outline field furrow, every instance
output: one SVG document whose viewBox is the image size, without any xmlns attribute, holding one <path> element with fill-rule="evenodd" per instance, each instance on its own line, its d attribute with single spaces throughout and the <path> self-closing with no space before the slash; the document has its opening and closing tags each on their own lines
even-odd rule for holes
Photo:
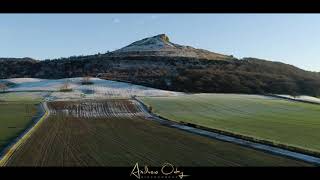
<svg viewBox="0 0 320 180">
<path fill-rule="evenodd" d="M 156 122 L 149 120 L 150 115 L 132 100 L 124 99 L 112 99 L 100 101 L 59 101 L 47 103 L 51 112 L 50 116 L 42 123 L 40 127 L 26 143 L 17 151 L 13 155 L 7 164 L 9 166 L 133 166 L 137 161 L 141 164 L 153 166 L 161 166 L 164 162 L 169 162 L 179 166 L 304 166 L 309 164 L 298 161 L 270 154 L 230 143 L 219 141 L 164 126 Z"/>
</svg>

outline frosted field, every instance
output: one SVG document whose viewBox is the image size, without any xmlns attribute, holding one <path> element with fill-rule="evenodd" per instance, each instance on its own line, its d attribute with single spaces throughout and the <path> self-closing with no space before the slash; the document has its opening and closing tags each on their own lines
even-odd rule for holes
<svg viewBox="0 0 320 180">
<path fill-rule="evenodd" d="M 320 103 L 320 99 L 315 97 L 310 96 L 306 96 L 302 95 L 303 96 L 298 96 L 294 97 L 289 95 L 276 95 L 278 96 L 288 98 L 295 100 L 300 100 L 312 102 Z"/>
<path fill-rule="evenodd" d="M 8 81 L 14 83 L 22 83 L 33 82 L 37 82 L 41 81 L 41 79 L 35 78 L 13 78 L 9 79 L 5 79 Z"/>
<path fill-rule="evenodd" d="M 44 100 L 44 98 L 49 96 L 51 94 L 48 92 L 13 92 L 9 93 L 0 93 L 0 102 L 2 101 L 6 101 L 23 102 L 30 102 L 28 101 L 40 102 Z"/>
<path fill-rule="evenodd" d="M 100 118 L 121 118 L 125 117 L 128 118 L 145 117 L 149 115 L 136 101 L 130 100 L 125 100 L 126 102 L 125 104 L 120 102 L 125 101 L 122 99 L 111 99 L 113 100 L 101 101 L 97 100 L 79 101 L 58 101 L 55 103 L 56 107 L 50 110 L 50 114 L 54 115 L 61 114 L 61 115 L 73 117 L 85 119 Z"/>
<path fill-rule="evenodd" d="M 49 98 L 56 100 L 57 99 L 72 99 L 99 98 L 103 97 L 107 98 L 114 97 L 120 97 L 143 96 L 174 96 L 179 95 L 184 93 L 161 90 L 128 83 L 106 80 L 98 78 L 91 78 L 92 85 L 81 85 L 82 77 L 76 78 L 70 78 L 53 80 L 30 78 L 17 78 L 1 80 L 4 81 L 11 82 L 17 84 L 14 86 L 9 88 L 8 90 L 17 92 L 22 91 L 52 91 L 52 92 Z M 69 87 L 73 89 L 73 92 L 59 92 L 60 89 L 67 80 L 69 83 Z"/>
<path fill-rule="evenodd" d="M 285 145 L 319 153 L 320 151 L 320 145 L 319 141 L 320 137 L 320 106 L 316 104 L 312 104 L 287 100 L 283 99 L 264 96 L 254 95 L 222 94 L 195 94 L 172 97 L 143 97 L 139 98 L 146 104 L 152 107 L 152 111 L 157 114 L 168 119 L 180 122 L 192 123 L 198 125 L 257 139 Z"/>
<path fill-rule="evenodd" d="M 176 166 L 189 166 L 193 167 L 204 166 L 309 166 L 306 163 L 233 144 L 197 135 L 167 127 L 160 124 L 147 118 L 148 114 L 141 110 L 138 105 L 129 100 L 123 99 L 114 99 L 105 101 L 57 101 L 48 103 L 50 114 L 48 118 L 42 122 L 25 143 L 22 143 L 18 150 L 13 153 L 8 160 L 3 163 L 7 166 L 42 167 L 71 167 L 80 166 L 103 167 L 116 166 L 118 167 L 131 166 L 137 162 L 154 166 L 160 166 L 166 159 Z"/>
</svg>

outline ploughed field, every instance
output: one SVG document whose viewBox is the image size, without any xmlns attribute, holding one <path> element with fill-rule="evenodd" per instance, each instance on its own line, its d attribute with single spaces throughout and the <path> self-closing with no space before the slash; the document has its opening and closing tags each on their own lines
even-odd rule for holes
<svg viewBox="0 0 320 180">
<path fill-rule="evenodd" d="M 148 119 L 149 115 L 140 107 L 136 101 L 123 99 L 112 99 L 104 101 L 79 101 L 67 102 L 63 101 L 49 102 L 48 105 L 50 112 L 49 117 L 42 122 L 39 127 L 31 136 L 11 157 L 6 165 L 9 166 L 133 166 L 137 161 L 140 165 L 161 166 L 163 163 L 168 162 L 178 166 L 294 166 L 300 166 L 309 165 L 302 162 L 258 151 L 237 145 L 207 138 L 164 126 Z"/>
<path fill-rule="evenodd" d="M 256 95 L 218 94 L 195 94 L 193 95 L 186 95 L 174 97 L 149 97 L 141 98 L 146 104 L 152 107 L 152 111 L 168 119 L 180 122 L 185 122 L 242 135 L 248 136 L 257 139 L 267 140 L 275 143 L 279 143 L 317 152 L 320 152 L 320 105 L 309 104 Z"/>
<path fill-rule="evenodd" d="M 3 151 L 6 146 L 10 144 L 12 140 L 19 136 L 26 128 L 32 124 L 32 119 L 37 113 L 37 104 L 39 103 L 33 102 L 27 102 L 29 101 L 21 102 L 22 101 L 12 102 L 0 101 L 0 152 Z"/>
</svg>

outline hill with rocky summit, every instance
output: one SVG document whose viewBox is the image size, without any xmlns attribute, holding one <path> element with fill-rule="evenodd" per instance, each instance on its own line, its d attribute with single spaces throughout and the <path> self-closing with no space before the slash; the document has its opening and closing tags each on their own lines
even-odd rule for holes
<svg viewBox="0 0 320 180">
<path fill-rule="evenodd" d="M 179 45 L 172 43 L 166 35 L 163 34 L 152 37 L 143 39 L 118 50 L 109 53 L 83 56 L 71 56 L 73 57 L 39 61 L 27 59 L 13 59 L 0 61 L 0 79 L 15 78 L 33 78 L 56 79 L 88 76 L 97 77 L 108 80 L 113 80 L 126 82 L 167 90 L 189 92 L 232 93 L 261 94 L 269 93 L 280 94 L 320 96 L 320 73 L 306 71 L 290 65 L 282 63 L 253 58 L 236 59 L 231 56 L 224 55 L 186 46 Z"/>
<path fill-rule="evenodd" d="M 113 56 L 131 56 L 135 57 L 144 56 L 151 56 L 174 57 L 185 57 L 201 59 L 218 60 L 234 60 L 233 56 L 230 56 L 216 53 L 201 49 L 197 49 L 190 46 L 185 46 L 177 44 L 170 42 L 169 37 L 164 34 L 160 34 L 152 37 L 145 38 L 141 40 L 134 42 L 127 46 L 115 51 L 110 54 Z"/>
</svg>

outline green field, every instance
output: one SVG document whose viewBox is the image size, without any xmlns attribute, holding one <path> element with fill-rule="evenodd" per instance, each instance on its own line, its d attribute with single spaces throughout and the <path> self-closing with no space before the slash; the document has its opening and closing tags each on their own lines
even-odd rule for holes
<svg viewBox="0 0 320 180">
<path fill-rule="evenodd" d="M 42 101 L 44 96 L 48 94 L 47 92 L 12 92 L 8 93 L 0 93 L 0 102 L 3 101 L 12 101 L 19 102 L 24 101 L 22 102 L 29 101 L 38 102 Z"/>
<path fill-rule="evenodd" d="M 133 167 L 136 162 L 142 165 L 157 166 L 162 166 L 162 164 L 168 162 L 177 166 L 306 166 L 306 163 L 279 156 L 274 155 L 237 145 L 200 136 L 175 129 L 163 126 L 156 122 L 146 119 L 145 115 L 138 106 L 129 100 L 113 99 L 115 100 L 99 101 L 49 102 L 48 106 L 50 110 L 50 116 L 41 123 L 39 127 L 27 141 L 14 153 L 6 164 L 8 166 L 124 166 Z"/>
<path fill-rule="evenodd" d="M 249 95 L 221 94 L 196 94 L 173 97 L 150 97 L 140 98 L 143 102 L 152 107 L 152 111 L 170 120 L 187 122 L 215 129 L 221 130 L 265 140 L 310 150 L 320 152 L 320 105 L 316 105 L 289 101 L 261 96 Z"/>
<path fill-rule="evenodd" d="M 36 102 L 0 102 L 0 151 L 2 151 L 4 147 L 10 143 L 10 141 L 16 137 L 22 132 L 30 125 L 32 118 L 37 112 Z"/>
</svg>

